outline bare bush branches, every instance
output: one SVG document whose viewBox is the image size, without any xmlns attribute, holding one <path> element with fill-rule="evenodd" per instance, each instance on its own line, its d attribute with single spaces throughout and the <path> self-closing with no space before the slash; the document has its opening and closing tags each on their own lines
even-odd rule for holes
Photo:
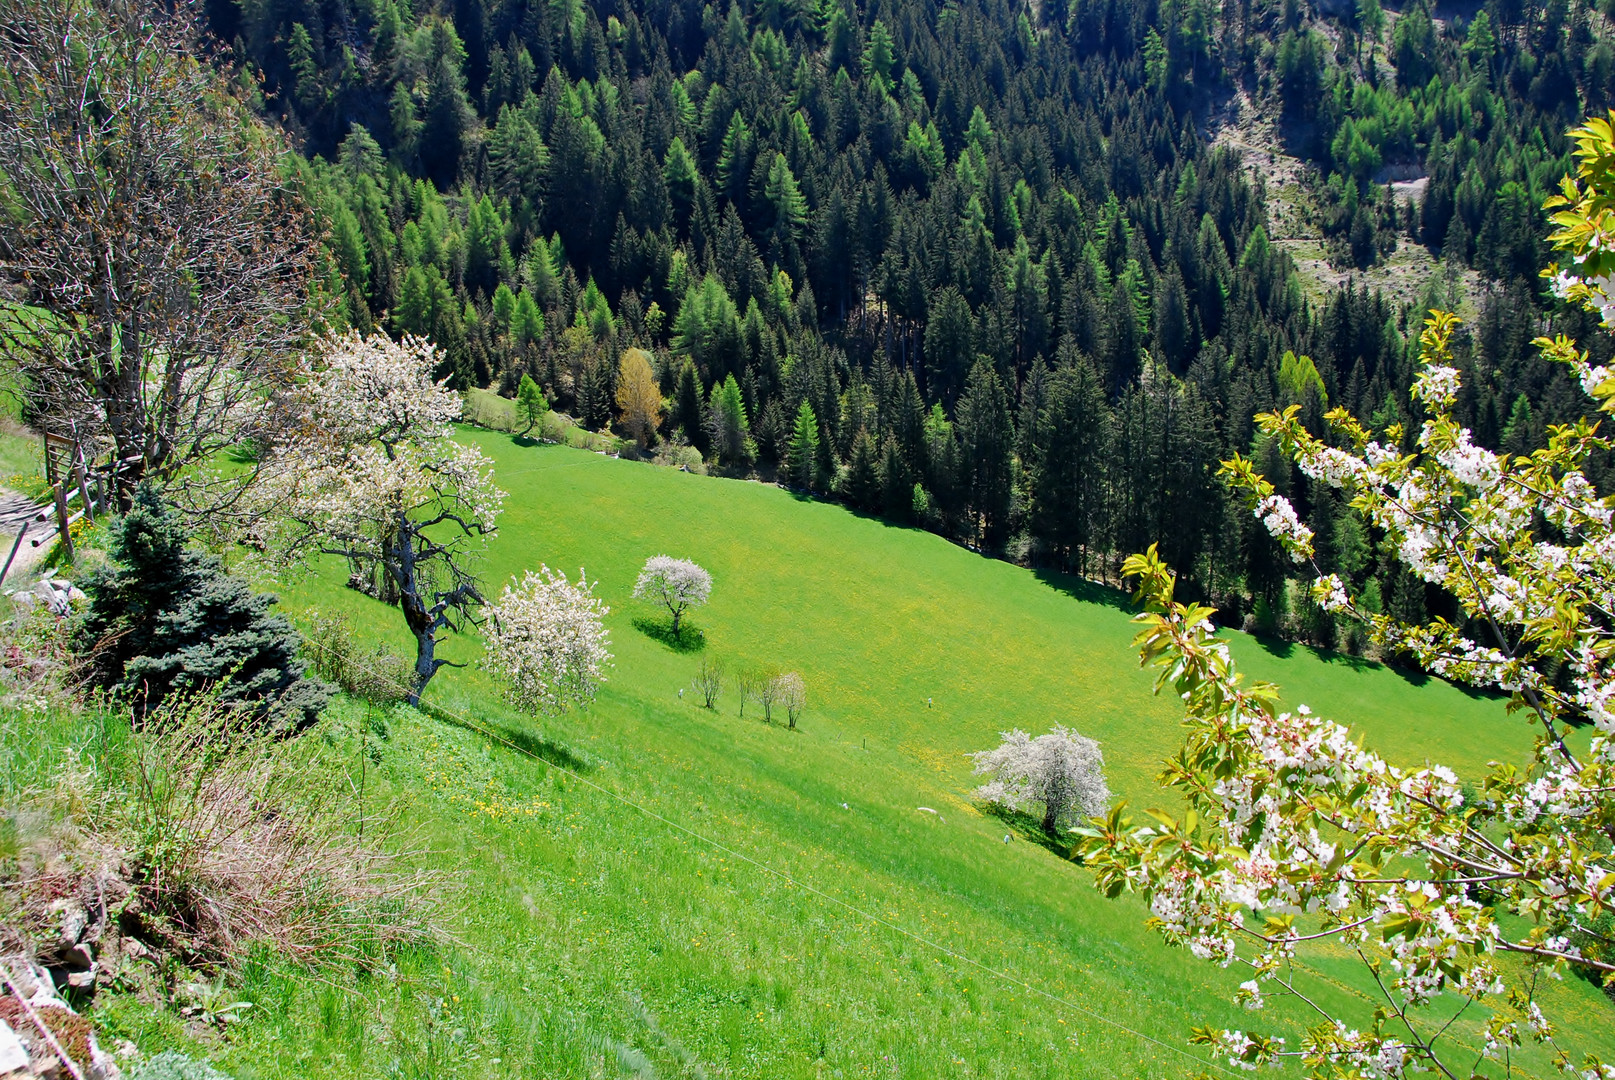
<svg viewBox="0 0 1615 1080">
<path fill-rule="evenodd" d="M 725 669 L 721 662 L 708 659 L 702 661 L 694 678 L 693 685 L 702 698 L 703 707 L 714 710 L 716 701 L 722 692 L 725 681 Z"/>
<path fill-rule="evenodd" d="M 228 713 L 204 697 L 175 703 L 155 734 L 134 741 L 118 786 L 107 786 L 94 804 L 94 817 L 127 850 L 146 907 L 185 926 L 194 945 L 217 960 L 234 959 L 251 942 L 269 942 L 288 955 L 308 961 L 333 959 L 372 960 L 389 944 L 423 938 L 428 931 L 417 906 L 432 879 L 407 870 L 388 844 L 393 822 L 387 814 L 372 815 L 362 843 L 353 831 L 364 808 L 349 808 L 341 768 L 322 758 L 315 740 L 277 741 L 239 729 Z"/>
<path fill-rule="evenodd" d="M 36 425 L 59 434 L 102 441 L 127 465 L 120 478 L 131 486 L 144 474 L 170 481 L 183 473 L 192 492 L 201 483 L 189 466 L 264 431 L 268 393 L 291 383 L 308 322 L 314 253 L 312 223 L 282 173 L 282 143 L 252 118 L 224 77 L 194 55 L 202 39 L 187 5 L 149 5 L 130 0 L 0 0 L 0 269 L 12 298 L 0 304 L 0 340 L 19 377 Z M 239 486 L 240 470 L 211 500 L 214 504 Z"/>
<path fill-rule="evenodd" d="M 83 764 L 59 776 L 50 797 L 67 823 L 24 844 L 7 889 L 20 906 L 18 922 L 45 946 L 56 941 L 64 921 L 58 899 L 76 896 L 84 914 L 78 938 L 102 956 L 168 955 L 189 966 L 234 963 L 254 945 L 265 944 L 306 965 L 382 962 L 391 946 L 428 939 L 436 875 L 412 869 L 390 808 L 355 806 L 344 766 L 326 739 L 271 739 L 244 726 L 229 708 L 204 695 L 170 701 L 96 769 Z M 138 947 L 114 949 L 118 934 L 136 939 Z"/>
</svg>

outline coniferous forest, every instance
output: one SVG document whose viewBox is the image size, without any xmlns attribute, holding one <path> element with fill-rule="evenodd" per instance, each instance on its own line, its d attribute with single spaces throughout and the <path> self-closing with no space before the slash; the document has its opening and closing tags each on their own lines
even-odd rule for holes
<svg viewBox="0 0 1615 1080">
<path fill-rule="evenodd" d="M 1568 372 L 1537 362 L 1531 339 L 1561 329 L 1599 352 L 1588 315 L 1553 303 L 1543 287 L 1545 198 L 1571 166 L 1565 129 L 1615 102 L 1615 35 L 1604 9 L 1579 0 L 1500 0 L 1447 8 L 1261 0 L 945 0 L 711 0 L 415 0 L 212 0 L 207 17 L 251 90 L 306 151 L 306 183 L 326 234 L 327 276 L 346 325 L 430 336 L 453 384 L 514 395 L 529 375 L 555 407 L 602 431 L 615 421 L 620 355 L 645 348 L 668 405 L 659 438 L 692 446 L 717 470 L 765 475 L 1023 562 L 1115 581 L 1119 556 L 1160 540 L 1164 557 L 1229 619 L 1348 649 L 1358 637 L 1289 587 L 1292 564 L 1214 476 L 1233 451 L 1251 454 L 1317 533 L 1320 564 L 1361 588 L 1366 602 L 1410 621 L 1445 610 L 1445 599 L 1379 551 L 1353 512 L 1255 435 L 1255 413 L 1294 404 L 1315 433 L 1338 404 L 1375 427 L 1416 433 L 1407 393 L 1427 310 L 1463 306 L 1461 418 L 1490 449 L 1525 452 L 1585 408 Z M 1272 190 L 1213 135 L 1213 118 L 1234 99 L 1277 120 L 1281 152 L 1301 158 L 1315 225 L 1338 269 L 1369 269 L 1406 245 L 1424 246 L 1444 267 L 1412 305 L 1355 282 L 1334 290 L 1306 282 L 1267 223 Z M 1395 198 L 1387 178 L 1429 177 L 1419 198 Z"/>
</svg>

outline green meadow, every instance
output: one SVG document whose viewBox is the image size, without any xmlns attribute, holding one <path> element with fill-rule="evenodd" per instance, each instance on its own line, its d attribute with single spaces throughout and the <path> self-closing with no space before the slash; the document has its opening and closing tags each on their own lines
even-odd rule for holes
<svg viewBox="0 0 1615 1080">
<path fill-rule="evenodd" d="M 318 735 L 347 748 L 376 798 L 399 800 L 422 861 L 444 872 L 441 946 L 402 953 L 380 972 L 303 976 L 270 959 L 247 966 L 238 995 L 256 1006 L 223 1036 L 197 1044 L 173 1015 L 116 995 L 97 1005 L 100 1023 L 147 1046 L 187 1045 L 238 1077 L 1177 1077 L 1217 1068 L 1186 1043 L 1192 1024 L 1300 1031 L 1307 1017 L 1281 1002 L 1254 1016 L 1229 1003 L 1241 975 L 1163 945 L 1136 899 L 1104 900 L 1082 867 L 972 803 L 969 751 L 991 748 L 1001 730 L 1067 724 L 1102 742 L 1111 789 L 1142 808 L 1161 800 L 1153 776 L 1180 738 L 1173 702 L 1156 698 L 1130 647 L 1129 607 L 1119 594 L 981 557 L 921 531 L 899 528 L 760 484 L 702 477 L 564 447 L 517 445 L 507 434 L 464 432 L 497 459 L 499 483 L 511 494 L 484 567 L 490 589 L 541 563 L 595 580 L 609 605 L 615 667 L 592 709 L 544 720 L 513 714 L 480 668 L 475 637 L 453 639 L 445 654 L 470 666 L 440 673 L 421 712 L 337 702 Z M 1490 759 L 1522 757 L 1530 732 L 1497 701 L 1383 667 L 1233 635 L 1236 656 L 1255 676 L 1281 682 L 1287 699 L 1354 722 L 1372 746 L 1405 765 L 1439 759 L 1473 778 Z M 763 723 L 755 704 L 740 717 L 732 688 L 707 711 L 689 684 L 703 658 L 738 668 L 799 670 L 810 697 L 798 731 Z M 640 563 L 658 553 L 694 559 L 714 574 L 712 601 L 691 619 L 700 637 L 669 645 L 664 614 L 629 599 Z M 338 567 L 279 586 L 286 612 L 345 610 L 369 638 L 407 644 L 398 614 L 342 588 Z M 1608 999 L 1573 977 L 1546 996 L 1571 1052 L 1615 1050 Z M 1371 1008 L 1353 960 L 1312 956 L 1296 972 L 1325 1004 Z M 1447 1036 L 1478 1051 L 1474 1009 Z M 1529 1049 L 1514 1067 L 1547 1076 L 1547 1055 Z"/>
</svg>

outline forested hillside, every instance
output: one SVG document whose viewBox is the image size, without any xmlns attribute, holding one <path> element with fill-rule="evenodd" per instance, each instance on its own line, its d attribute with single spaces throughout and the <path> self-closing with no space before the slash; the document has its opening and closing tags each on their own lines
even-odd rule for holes
<svg viewBox="0 0 1615 1080">
<path fill-rule="evenodd" d="M 1605 351 L 1586 315 L 1549 308 L 1537 275 L 1545 259 L 1543 198 L 1570 165 L 1563 129 L 1615 94 L 1615 50 L 1604 14 L 1579 0 L 1394 11 L 1256 0 L 1053 0 L 1025 6 L 1000 0 L 873 0 L 869 3 L 522 0 L 212 0 L 208 17 L 309 155 L 308 181 L 329 231 L 330 277 L 350 324 L 432 336 L 455 383 L 513 392 L 530 373 L 556 407 L 599 429 L 614 422 L 620 354 L 647 348 L 669 406 L 661 435 L 690 443 L 719 468 L 761 471 L 1017 559 L 1102 577 L 1151 541 L 1228 615 L 1331 644 L 1351 644 L 1355 633 L 1290 594 L 1288 561 L 1212 475 L 1232 451 L 1253 452 L 1318 533 L 1321 564 L 1365 588 L 1367 601 L 1414 619 L 1444 600 L 1382 556 L 1349 511 L 1254 438 L 1254 413 L 1293 402 L 1318 432 L 1325 408 L 1342 404 L 1380 429 L 1409 420 L 1407 390 L 1425 307 L 1455 301 L 1432 285 L 1422 307 L 1405 309 L 1356 286 L 1309 303 L 1288 257 L 1264 228 L 1266 193 L 1231 151 L 1212 150 L 1203 129 L 1208 112 L 1239 91 L 1276 115 L 1288 151 L 1303 156 L 1338 261 L 1367 266 L 1401 244 L 1424 244 L 1451 265 L 1472 265 L 1491 283 L 1459 348 L 1466 378 L 1460 417 L 1488 447 L 1522 451 L 1583 408 L 1566 373 L 1535 362 L 1529 340 L 1552 324 Z M 1398 203 L 1385 180 L 1427 174 L 1423 200 Z"/>
</svg>

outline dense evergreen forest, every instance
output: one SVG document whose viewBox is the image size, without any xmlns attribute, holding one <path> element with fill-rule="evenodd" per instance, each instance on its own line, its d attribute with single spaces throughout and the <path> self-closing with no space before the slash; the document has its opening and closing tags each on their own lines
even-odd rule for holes
<svg viewBox="0 0 1615 1080">
<path fill-rule="evenodd" d="M 1586 0 L 1501 0 L 1450 10 L 1247 0 L 868 0 L 420 0 L 210 0 L 210 25 L 308 155 L 307 180 L 327 229 L 332 285 L 352 326 L 429 335 L 442 347 L 453 382 L 513 392 L 530 373 L 556 407 L 599 429 L 614 421 L 619 356 L 630 346 L 650 350 L 669 408 L 661 436 L 691 444 L 718 469 L 760 472 L 1033 564 L 1113 578 L 1117 557 L 1156 541 L 1189 583 L 1233 618 L 1348 648 L 1353 634 L 1291 594 L 1291 566 L 1213 476 L 1220 458 L 1251 452 L 1318 530 L 1320 561 L 1411 621 L 1443 601 L 1384 557 L 1351 512 L 1253 439 L 1253 413 L 1293 402 L 1318 431 L 1326 408 L 1340 403 L 1379 428 L 1410 420 L 1407 393 L 1425 309 L 1458 299 L 1432 283 L 1422 305 L 1404 306 L 1356 286 L 1310 300 L 1289 257 L 1265 229 L 1267 193 L 1232 151 L 1212 148 L 1207 120 L 1237 92 L 1278 118 L 1286 150 L 1305 159 L 1323 231 L 1340 265 L 1372 266 L 1400 245 L 1417 244 L 1488 282 L 1461 346 L 1467 379 L 1461 414 L 1485 446 L 1523 451 L 1583 407 L 1566 376 L 1537 361 L 1529 340 L 1552 325 L 1605 350 L 1584 316 L 1550 307 L 1537 274 L 1545 260 L 1543 199 L 1570 166 L 1564 129 L 1615 100 L 1615 29 Z M 1398 203 L 1385 179 L 1428 173 L 1423 199 Z"/>
</svg>

